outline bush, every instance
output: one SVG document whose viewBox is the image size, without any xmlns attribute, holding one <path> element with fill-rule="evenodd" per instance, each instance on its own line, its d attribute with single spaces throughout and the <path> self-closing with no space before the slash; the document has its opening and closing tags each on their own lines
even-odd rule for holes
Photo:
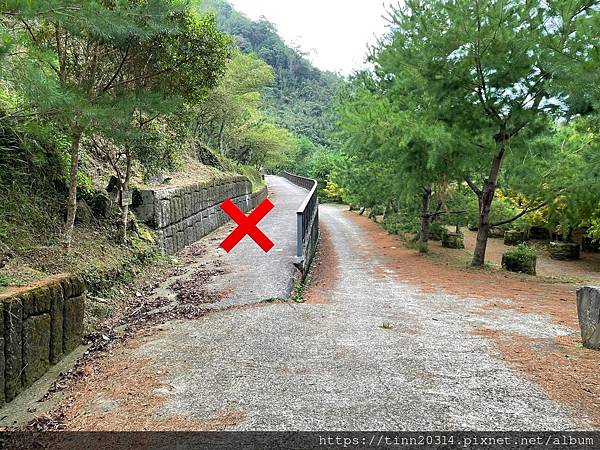
<svg viewBox="0 0 600 450">
<path fill-rule="evenodd" d="M 413 216 L 409 216 L 402 214 L 388 214 L 385 218 L 383 224 L 384 228 L 390 233 L 399 235 L 405 233 L 410 233 L 415 234 L 419 233 L 420 229 L 420 218 Z"/>
<path fill-rule="evenodd" d="M 447 232 L 447 229 L 439 223 L 435 222 L 431 225 L 430 230 L 430 239 L 434 241 L 442 241 L 444 234 L 448 233 Z"/>
<path fill-rule="evenodd" d="M 341 187 L 336 183 L 332 181 L 327 181 L 326 185 L 320 192 L 320 198 L 322 202 L 330 202 L 343 203 L 343 199 L 345 194 L 345 189 Z"/>
<path fill-rule="evenodd" d="M 452 233 L 448 232 L 443 234 L 442 241 L 442 245 L 444 248 L 457 249 L 465 249 L 464 240 L 464 235 L 461 233 Z"/>
<path fill-rule="evenodd" d="M 506 271 L 525 273 L 531 275 L 536 275 L 537 254 L 534 248 L 522 244 L 510 250 L 503 254 L 502 261 L 502 266 Z"/>
</svg>

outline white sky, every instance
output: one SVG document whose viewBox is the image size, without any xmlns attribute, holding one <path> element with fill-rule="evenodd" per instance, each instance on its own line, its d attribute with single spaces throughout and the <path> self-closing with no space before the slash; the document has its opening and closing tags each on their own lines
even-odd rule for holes
<svg viewBox="0 0 600 450">
<path fill-rule="evenodd" d="M 384 5 L 389 5 L 391 0 L 230 0 L 234 7 L 254 20 L 263 15 L 271 22 L 277 25 L 278 31 L 286 42 L 296 44 L 303 50 L 310 53 L 309 59 L 320 69 L 349 74 L 355 69 L 362 67 L 367 53 L 367 45 L 375 42 L 377 37 L 381 36 L 386 32 L 385 9 Z"/>
</svg>

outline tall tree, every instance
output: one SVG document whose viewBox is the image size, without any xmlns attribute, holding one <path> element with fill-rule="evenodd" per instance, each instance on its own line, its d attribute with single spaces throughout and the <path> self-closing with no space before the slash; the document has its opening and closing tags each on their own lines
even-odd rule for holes
<svg viewBox="0 0 600 450">
<path fill-rule="evenodd" d="M 422 251 L 426 252 L 431 222 L 446 212 L 442 196 L 453 174 L 452 161 L 453 139 L 444 125 L 425 121 L 401 93 L 402 89 L 389 80 L 368 72 L 356 74 L 347 95 L 343 96 L 338 108 L 340 119 L 340 136 L 344 150 L 351 164 L 337 174 L 344 178 L 341 182 L 352 185 L 350 192 L 359 193 L 359 203 L 368 207 L 379 206 L 384 207 L 409 203 L 411 210 L 417 201 L 420 206 L 420 237 Z"/>
<path fill-rule="evenodd" d="M 133 121 L 132 112 L 144 108 L 146 95 L 160 95 L 198 101 L 202 98 L 223 72 L 225 61 L 229 53 L 229 38 L 216 30 L 213 16 L 200 16 L 178 1 L 142 0 L 109 2 L 98 0 L 85 1 L 58 0 L 50 2 L 6 2 L 2 11 L 4 20 L 13 35 L 17 36 L 19 52 L 13 52 L 13 65 L 27 68 L 22 72 L 29 76 L 12 79 L 13 83 L 26 93 L 32 110 L 47 117 L 65 130 L 71 138 L 71 164 L 68 201 L 64 237 L 65 246 L 70 247 L 76 213 L 78 173 L 81 140 L 85 133 L 121 117 L 121 122 Z"/>
<path fill-rule="evenodd" d="M 481 266 L 484 262 L 489 230 L 492 225 L 489 218 L 503 163 L 508 160 L 522 160 L 526 155 L 526 141 L 547 130 L 547 118 L 562 112 L 564 92 L 549 93 L 548 85 L 557 74 L 557 62 L 578 48 L 578 41 L 573 32 L 581 20 L 596 12 L 598 2 L 593 0 L 555 1 L 542 2 L 509 0 L 435 0 L 431 1 L 407 0 L 405 5 L 392 12 L 393 36 L 381 45 L 373 57 L 379 77 L 402 87 L 404 96 L 409 96 L 416 109 L 428 115 L 428 120 L 445 124 L 462 146 L 455 164 L 463 171 L 466 180 L 480 201 L 479 227 L 472 265 Z M 532 204 L 524 209 L 535 209 L 539 204 Z"/>
</svg>

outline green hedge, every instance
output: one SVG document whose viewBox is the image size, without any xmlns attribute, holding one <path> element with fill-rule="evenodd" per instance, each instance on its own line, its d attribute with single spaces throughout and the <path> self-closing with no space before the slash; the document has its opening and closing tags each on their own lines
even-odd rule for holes
<svg viewBox="0 0 600 450">
<path fill-rule="evenodd" d="M 522 244 L 510 250 L 503 254 L 502 261 L 502 267 L 507 271 L 524 273 L 532 275 L 536 275 L 537 254 L 536 250 L 526 245 Z"/>
</svg>

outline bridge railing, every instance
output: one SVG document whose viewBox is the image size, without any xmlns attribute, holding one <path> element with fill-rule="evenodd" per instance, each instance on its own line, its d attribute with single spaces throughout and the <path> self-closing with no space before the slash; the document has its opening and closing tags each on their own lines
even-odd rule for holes
<svg viewBox="0 0 600 450">
<path fill-rule="evenodd" d="M 292 183 L 309 191 L 307 196 L 297 211 L 297 236 L 296 255 L 302 262 L 303 268 L 307 269 L 314 255 L 319 234 L 318 195 L 317 189 L 319 184 L 315 180 L 295 175 L 284 171 L 282 175 Z"/>
</svg>

